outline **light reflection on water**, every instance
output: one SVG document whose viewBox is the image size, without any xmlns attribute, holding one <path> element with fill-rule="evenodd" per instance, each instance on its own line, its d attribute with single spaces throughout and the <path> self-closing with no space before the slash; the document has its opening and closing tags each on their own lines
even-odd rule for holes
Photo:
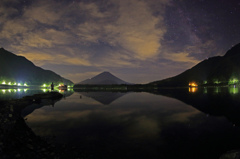
<svg viewBox="0 0 240 159">
<path fill-rule="evenodd" d="M 231 122 L 236 119 L 230 119 L 221 112 L 229 112 L 223 109 L 221 105 L 216 106 L 219 110 L 214 114 L 215 105 L 211 108 L 204 104 L 205 107 L 199 107 L 200 102 L 196 105 L 190 104 L 200 100 L 204 103 L 203 99 L 215 98 L 222 97 L 226 93 L 236 95 L 239 93 L 233 88 L 220 88 L 202 89 L 198 88 L 193 91 L 187 89 L 183 91 L 180 90 L 176 91 L 172 90 L 168 92 L 164 90 L 157 95 L 146 93 L 126 93 L 92 92 L 76 92 L 72 95 L 56 103 L 54 107 L 42 107 L 25 117 L 28 118 L 27 123 L 38 136 L 54 136 L 57 143 L 78 147 L 81 152 L 86 155 L 92 156 L 92 158 L 177 158 L 219 158 L 221 154 L 227 151 L 240 148 L 240 136 L 239 138 L 240 129 Z M 170 94 L 174 92 L 177 94 Z"/>
<path fill-rule="evenodd" d="M 49 106 L 41 105 L 32 105 L 23 110 L 23 117 L 27 119 L 28 126 L 38 135 L 42 137 L 54 137 L 57 143 L 66 145 L 70 147 L 73 146 L 85 156 L 92 156 L 90 158 L 192 158 L 218 158 L 225 152 L 236 149 L 240 149 L 240 139 L 239 135 L 240 131 L 240 121 L 239 117 L 240 111 L 240 94 L 237 87 L 220 87 L 202 88 L 198 87 L 182 89 L 159 90 L 158 92 L 146 93 L 140 93 L 130 92 L 126 93 L 116 92 L 75 92 L 71 91 L 63 92 L 65 98 Z M 21 98 L 23 96 L 37 93 L 46 92 L 47 90 L 2 89 L 0 92 L 1 99 Z"/>
<path fill-rule="evenodd" d="M 38 93 L 43 93 L 43 91 L 41 90 L 31 90 L 27 88 L 22 89 L 18 88 L 19 89 L 15 88 L 17 89 L 0 89 L 0 100 L 3 100 L 18 99 L 28 95 L 32 95 Z"/>
<path fill-rule="evenodd" d="M 21 88 L 16 88 L 14 89 L 0 89 L 0 100 L 4 100 L 19 99 L 25 96 L 30 96 L 35 94 L 42 93 L 51 92 L 51 90 L 49 89 L 44 89 L 46 88 L 40 89 L 35 89 L 23 88 L 25 89 Z M 68 89 L 67 91 L 61 90 L 55 90 L 53 91 L 58 91 L 60 93 L 64 95 L 65 95 L 69 96 L 68 95 L 73 93 L 73 89 Z"/>
<path fill-rule="evenodd" d="M 220 94 L 223 88 L 225 92 L 227 87 L 229 93 L 232 94 L 238 94 L 239 92 L 239 87 L 234 85 L 233 86 L 225 87 L 216 87 L 210 88 L 214 90 L 214 92 L 218 94 L 219 92 Z M 190 93 L 194 93 L 198 91 L 198 87 L 189 87 L 189 91 Z M 209 88 L 205 87 L 202 89 L 204 90 L 203 93 L 207 94 Z"/>
</svg>

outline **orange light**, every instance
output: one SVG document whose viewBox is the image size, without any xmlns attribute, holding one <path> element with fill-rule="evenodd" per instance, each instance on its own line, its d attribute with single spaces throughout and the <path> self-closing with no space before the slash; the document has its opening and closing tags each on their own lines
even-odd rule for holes
<svg viewBox="0 0 240 159">
<path fill-rule="evenodd" d="M 193 83 L 189 83 L 189 87 L 197 87 L 198 85 L 196 83 L 192 82 Z"/>
</svg>

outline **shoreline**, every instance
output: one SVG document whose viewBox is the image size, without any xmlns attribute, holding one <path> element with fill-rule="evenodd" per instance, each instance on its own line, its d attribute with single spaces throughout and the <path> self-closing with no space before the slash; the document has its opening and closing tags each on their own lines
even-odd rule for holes
<svg viewBox="0 0 240 159">
<path fill-rule="evenodd" d="M 49 92 L 51 93 L 36 94 L 32 96 L 26 96 L 20 99 L 16 99 L 4 101 L 0 101 L 0 123 L 1 121 L 0 128 L 0 157 L 5 159 L 16 158 L 34 158 L 38 159 L 43 158 L 56 158 L 57 156 L 55 146 L 49 142 L 35 135 L 33 131 L 28 127 L 25 121 L 21 115 L 21 110 L 28 106 L 32 104 L 41 102 L 43 100 L 60 100 L 63 96 L 62 94 L 55 92 Z"/>
</svg>

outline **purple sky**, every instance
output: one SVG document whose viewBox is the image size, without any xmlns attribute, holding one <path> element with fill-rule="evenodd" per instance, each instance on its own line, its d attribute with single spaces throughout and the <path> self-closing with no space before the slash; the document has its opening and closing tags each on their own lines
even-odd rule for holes
<svg viewBox="0 0 240 159">
<path fill-rule="evenodd" d="M 146 83 L 176 75 L 193 66 L 199 62 L 211 56 L 222 55 L 235 44 L 240 43 L 240 0 L 78 0 L 74 1 L 64 0 L 1 0 L 0 5 L 0 46 L 18 55 L 24 56 L 36 65 L 45 69 L 49 69 L 74 82 L 78 82 L 94 76 L 104 71 L 108 71 L 126 81 L 133 83 Z"/>
</svg>

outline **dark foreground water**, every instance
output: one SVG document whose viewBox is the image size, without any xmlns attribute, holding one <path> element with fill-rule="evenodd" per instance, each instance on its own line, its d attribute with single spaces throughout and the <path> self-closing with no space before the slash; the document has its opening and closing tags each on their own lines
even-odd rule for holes
<svg viewBox="0 0 240 159">
<path fill-rule="evenodd" d="M 58 144 L 66 147 L 74 147 L 75 151 L 80 152 L 82 158 L 138 158 L 158 158 L 169 159 L 173 158 L 188 159 L 217 159 L 226 152 L 240 149 L 240 95 L 239 88 L 231 87 L 216 87 L 212 88 L 201 88 L 171 89 L 170 90 L 164 89 L 150 93 L 142 92 L 130 92 L 126 93 L 114 92 L 65 92 L 65 98 L 55 103 L 45 106 L 30 106 L 22 111 L 22 116 L 27 119 L 26 124 L 33 130 L 35 134 L 44 138 L 49 138 Z"/>
</svg>

